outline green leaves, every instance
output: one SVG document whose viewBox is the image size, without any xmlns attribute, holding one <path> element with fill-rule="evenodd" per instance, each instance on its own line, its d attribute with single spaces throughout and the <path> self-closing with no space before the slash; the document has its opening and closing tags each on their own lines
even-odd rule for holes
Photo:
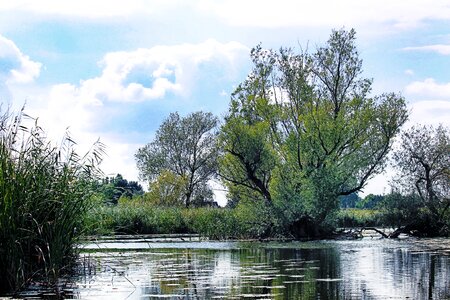
<svg viewBox="0 0 450 300">
<path fill-rule="evenodd" d="M 139 170 L 141 178 L 150 182 L 161 179 L 160 176 L 166 172 L 170 172 L 183 179 L 184 184 L 184 202 L 187 208 L 195 198 L 200 201 L 197 205 L 202 205 L 205 198 L 211 194 L 207 183 L 215 175 L 217 167 L 217 160 L 218 150 L 216 146 L 216 137 L 217 135 L 215 131 L 218 121 L 211 113 L 196 112 L 182 118 L 176 113 L 171 113 L 167 119 L 163 122 L 157 132 L 154 140 L 142 148 L 137 151 L 136 156 L 137 166 Z"/>
<path fill-rule="evenodd" d="M 280 209 L 284 207 L 289 218 L 298 218 L 303 215 L 312 216 L 320 223 L 338 208 L 338 196 L 347 195 L 361 190 L 372 176 L 382 171 L 394 137 L 408 117 L 403 97 L 395 94 L 384 94 L 375 98 L 369 98 L 372 80 L 361 77 L 362 63 L 355 45 L 356 31 L 334 30 L 326 45 L 317 49 L 312 55 L 304 51 L 297 55 L 290 49 L 282 48 L 277 52 L 257 46 L 251 53 L 255 68 L 233 94 L 230 109 L 221 132 L 221 144 L 226 154 L 220 161 L 220 172 L 230 190 L 236 190 L 235 185 L 256 192 L 268 202 L 275 201 Z M 291 202 L 296 205 L 282 205 Z"/>
<path fill-rule="evenodd" d="M 418 195 L 422 202 L 431 212 L 436 221 L 441 221 L 450 206 L 450 140 L 449 129 L 441 125 L 437 127 L 427 126 L 416 126 L 411 128 L 403 133 L 400 147 L 394 154 L 394 164 L 398 169 L 399 175 L 396 181 L 397 187 L 402 189 L 405 192 L 413 192 Z"/>
<path fill-rule="evenodd" d="M 75 244 L 82 231 L 84 215 L 89 208 L 93 184 L 101 173 L 98 167 L 105 147 L 100 143 L 96 143 L 88 154 L 79 157 L 73 149 L 74 141 L 66 134 L 60 147 L 54 146 L 45 139 L 45 132 L 34 122 L 34 126 L 28 128 L 22 125 L 24 114 L 13 117 L 6 113 L 0 117 L 0 256 L 0 290 L 9 289 L 15 290 L 20 288 L 34 276 L 42 276 L 51 282 L 57 280 L 61 271 L 70 263 L 75 251 Z"/>
</svg>

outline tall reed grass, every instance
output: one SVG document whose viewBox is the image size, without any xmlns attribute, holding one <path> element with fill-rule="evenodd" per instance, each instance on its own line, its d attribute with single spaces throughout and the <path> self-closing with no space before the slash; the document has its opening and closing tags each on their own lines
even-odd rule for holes
<svg viewBox="0 0 450 300">
<path fill-rule="evenodd" d="M 157 234 L 180 233 L 192 233 L 213 239 L 221 240 L 228 239 L 239 239 L 260 238 L 267 232 L 272 223 L 269 216 L 259 206 L 247 207 L 239 205 L 236 209 L 201 207 L 194 208 L 166 207 L 157 206 L 142 200 L 144 197 L 137 197 L 129 201 L 119 201 L 119 205 L 109 206 L 99 204 L 88 212 L 86 219 L 86 233 L 91 235 L 106 234 Z"/>
<path fill-rule="evenodd" d="M 103 145 L 97 142 L 85 156 L 78 156 L 74 150 L 75 143 L 67 134 L 59 146 L 54 146 L 48 141 L 42 128 L 38 126 L 36 121 L 24 114 L 23 110 L 16 115 L 0 111 L 0 293 L 17 291 L 37 277 L 53 283 L 70 264 L 74 255 L 74 245 L 81 232 L 83 217 L 89 206 L 90 192 L 93 180 L 99 175 L 98 165 L 103 151 Z M 26 128 L 25 123 L 31 123 L 30 127 Z"/>
</svg>

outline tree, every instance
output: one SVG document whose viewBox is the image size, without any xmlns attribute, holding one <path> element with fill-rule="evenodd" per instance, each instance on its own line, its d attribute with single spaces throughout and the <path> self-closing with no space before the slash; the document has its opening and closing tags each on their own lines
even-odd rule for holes
<svg viewBox="0 0 450 300">
<path fill-rule="evenodd" d="M 296 55 L 291 49 L 281 48 L 278 52 L 255 47 L 251 52 L 254 68 L 247 78 L 233 93 L 228 115 L 222 128 L 220 141 L 225 154 L 220 164 L 220 174 L 228 186 L 233 185 L 256 192 L 267 202 L 278 207 L 283 214 L 289 213 L 291 220 L 310 216 L 318 223 L 323 222 L 339 205 L 338 197 L 352 194 L 362 189 L 370 178 L 384 169 L 387 155 L 392 145 L 393 139 L 407 118 L 406 105 L 402 97 L 393 93 L 370 97 L 372 80 L 362 78 L 362 63 L 355 45 L 355 31 L 333 31 L 326 47 L 319 47 L 313 55 L 305 52 Z"/>
<path fill-rule="evenodd" d="M 339 198 L 340 204 L 340 208 L 354 208 L 358 206 L 363 200 L 356 194 L 358 193 L 352 193 L 352 194 L 344 196 L 340 196 Z"/>
<path fill-rule="evenodd" d="M 155 205 L 162 206 L 183 206 L 184 204 L 185 196 L 186 178 L 179 176 L 168 170 L 163 170 L 156 180 L 152 181 L 149 186 L 149 192 L 145 194 L 145 199 L 151 203 Z"/>
<path fill-rule="evenodd" d="M 123 178 L 122 174 L 118 174 L 114 177 L 109 177 L 103 178 L 100 184 L 98 185 L 97 190 L 102 196 L 104 203 L 117 204 L 120 197 L 124 197 L 131 198 L 135 195 L 142 195 L 144 192 L 142 186 L 138 182 L 134 181 L 129 181 Z"/>
<path fill-rule="evenodd" d="M 216 172 L 218 151 L 216 145 L 216 129 L 218 121 L 211 113 L 198 112 L 194 112 L 183 118 L 176 113 L 171 113 L 167 119 L 163 122 L 157 132 L 154 140 L 137 151 L 136 156 L 137 166 L 139 170 L 141 178 L 150 182 L 154 182 L 164 171 L 169 171 L 178 176 L 185 182 L 184 191 L 184 203 L 186 207 L 189 207 L 195 199 L 203 199 L 207 197 L 211 197 L 212 193 L 208 185 L 208 181 L 213 177 Z"/>
<path fill-rule="evenodd" d="M 394 165 L 398 168 L 399 174 L 398 178 L 395 182 L 400 189 L 404 192 L 417 194 L 421 200 L 423 205 L 428 208 L 432 218 L 436 224 L 442 223 L 444 217 L 450 206 L 450 140 L 449 129 L 441 125 L 437 127 L 417 125 L 405 131 L 402 135 L 400 147 L 394 154 Z"/>
<path fill-rule="evenodd" d="M 357 201 L 356 207 L 362 209 L 374 209 L 376 208 L 383 203 L 385 197 L 383 195 L 379 195 L 369 194 L 363 199 L 361 199 L 358 203 Z"/>
</svg>

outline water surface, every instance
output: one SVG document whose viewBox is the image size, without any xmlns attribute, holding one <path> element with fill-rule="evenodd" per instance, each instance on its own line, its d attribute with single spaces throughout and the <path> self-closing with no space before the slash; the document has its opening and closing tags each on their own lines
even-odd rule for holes
<svg viewBox="0 0 450 300">
<path fill-rule="evenodd" d="M 367 238 L 355 241 L 276 242 L 211 242 L 185 236 L 180 238 L 162 237 L 131 237 L 124 239 L 104 239 L 85 244 L 80 259 L 80 275 L 74 279 L 74 297 L 84 299 L 357 299 L 450 299 L 450 239 L 412 239 L 392 240 Z"/>
</svg>

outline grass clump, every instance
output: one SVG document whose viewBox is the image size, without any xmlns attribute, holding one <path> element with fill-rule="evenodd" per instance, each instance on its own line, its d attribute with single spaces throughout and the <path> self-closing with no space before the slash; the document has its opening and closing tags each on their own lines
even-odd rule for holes
<svg viewBox="0 0 450 300">
<path fill-rule="evenodd" d="M 49 282 L 54 282 L 69 265 L 75 253 L 74 245 L 81 233 L 84 215 L 89 207 L 91 184 L 99 172 L 97 168 L 103 149 L 99 142 L 87 155 L 81 157 L 74 153 L 74 141 L 66 134 L 60 146 L 54 146 L 49 143 L 43 130 L 37 125 L 36 121 L 21 113 L 15 117 L 7 112 L 0 112 L 0 293 L 17 291 L 37 277 Z M 29 129 L 24 126 L 24 120 L 34 123 Z"/>
</svg>

